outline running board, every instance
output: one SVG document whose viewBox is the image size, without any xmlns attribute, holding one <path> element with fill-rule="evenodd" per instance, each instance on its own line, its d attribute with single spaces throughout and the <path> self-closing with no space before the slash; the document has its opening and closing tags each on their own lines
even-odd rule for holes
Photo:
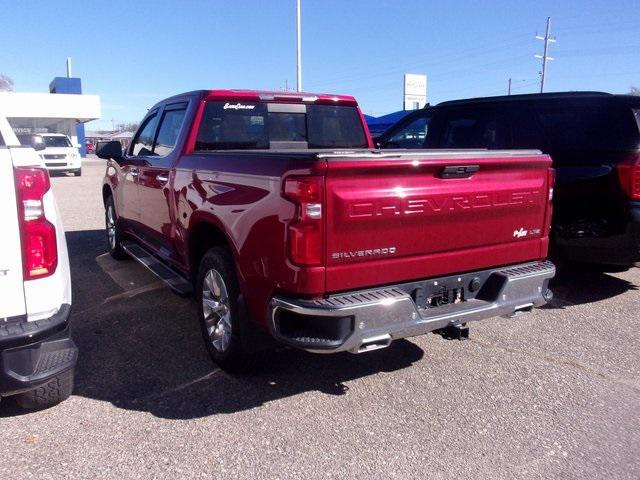
<svg viewBox="0 0 640 480">
<path fill-rule="evenodd" d="M 123 241 L 121 244 L 122 248 L 134 259 L 149 270 L 166 284 L 170 288 L 176 293 L 182 296 L 187 296 L 193 294 L 193 288 L 191 282 L 182 275 L 169 267 L 143 247 L 132 241 Z"/>
</svg>

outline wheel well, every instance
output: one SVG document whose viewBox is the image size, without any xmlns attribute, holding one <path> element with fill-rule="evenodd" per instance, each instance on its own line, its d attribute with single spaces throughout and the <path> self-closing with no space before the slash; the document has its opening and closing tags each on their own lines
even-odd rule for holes
<svg viewBox="0 0 640 480">
<path fill-rule="evenodd" d="M 212 224 L 207 222 L 200 222 L 192 226 L 189 236 L 189 258 L 191 274 L 194 280 L 197 274 L 200 261 L 208 249 L 217 246 L 229 246 L 229 242 L 224 234 L 219 228 Z"/>
<path fill-rule="evenodd" d="M 103 203 L 106 208 L 106 204 L 107 198 L 113 195 L 112 192 L 111 188 L 107 185 L 103 185 L 102 191 Z"/>
</svg>

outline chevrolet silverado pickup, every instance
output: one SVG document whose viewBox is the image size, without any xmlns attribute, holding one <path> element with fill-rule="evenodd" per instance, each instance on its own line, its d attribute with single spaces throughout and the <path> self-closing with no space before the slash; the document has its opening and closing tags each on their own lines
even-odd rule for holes
<svg viewBox="0 0 640 480">
<path fill-rule="evenodd" d="M 73 388 L 77 349 L 70 336 L 68 320 L 71 306 L 71 289 L 69 264 L 65 236 L 50 184 L 49 175 L 40 157 L 31 146 L 20 144 L 6 119 L 0 112 L 0 224 L 3 230 L 0 239 L 0 397 L 14 397 L 22 408 L 38 409 L 49 407 L 62 401 L 71 395 Z M 45 147 L 42 137 L 35 137 L 27 142 L 40 150 Z"/>
<path fill-rule="evenodd" d="M 213 360 L 224 368 L 235 368 L 244 361 L 253 332 L 264 332 L 280 343 L 317 353 L 370 351 L 388 346 L 393 340 L 439 330 L 464 336 L 467 322 L 498 316 L 513 316 L 530 311 L 550 299 L 548 284 L 556 269 L 547 259 L 554 176 L 549 157 L 537 151 L 489 151 L 467 150 L 376 151 L 354 97 L 345 96 L 233 90 L 186 92 L 152 106 L 125 152 L 116 141 L 98 145 L 98 156 L 108 159 L 103 187 L 108 248 L 114 258 L 134 257 L 182 295 L 196 294 L 202 334 Z"/>
</svg>

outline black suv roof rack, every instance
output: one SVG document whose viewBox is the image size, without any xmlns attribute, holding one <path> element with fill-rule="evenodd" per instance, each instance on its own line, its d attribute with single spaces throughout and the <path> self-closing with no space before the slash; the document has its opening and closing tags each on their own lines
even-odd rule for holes
<svg viewBox="0 0 640 480">
<path fill-rule="evenodd" d="M 522 94 L 506 96 L 481 97 L 465 99 L 447 101 L 437 104 L 437 106 L 447 106 L 459 104 L 511 101 L 545 99 L 570 98 L 608 97 L 614 96 L 613 94 L 605 92 L 593 91 L 571 91 L 567 92 L 540 93 L 534 94 Z"/>
</svg>

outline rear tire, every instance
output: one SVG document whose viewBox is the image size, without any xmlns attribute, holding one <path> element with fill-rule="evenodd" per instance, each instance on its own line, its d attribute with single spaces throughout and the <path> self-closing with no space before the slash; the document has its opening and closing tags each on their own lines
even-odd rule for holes
<svg viewBox="0 0 640 480">
<path fill-rule="evenodd" d="M 128 258 L 127 254 L 124 250 L 121 245 L 122 240 L 120 231 L 117 225 L 117 216 L 112 196 L 109 196 L 105 203 L 105 225 L 107 236 L 107 247 L 108 245 L 110 255 L 117 260 L 123 260 Z"/>
<path fill-rule="evenodd" d="M 16 401 L 21 408 L 30 410 L 45 409 L 56 405 L 70 397 L 72 393 L 74 385 L 74 369 L 62 373 L 55 377 L 45 384 L 35 389 L 16 395 Z"/>
<path fill-rule="evenodd" d="M 196 294 L 199 318 L 202 334 L 208 351 L 213 361 L 223 369 L 232 372 L 244 369 L 247 365 L 249 356 L 244 347 L 245 320 L 241 314 L 239 306 L 240 290 L 238 284 L 233 258 L 228 249 L 221 247 L 214 247 L 207 251 L 201 260 L 196 283 Z"/>
</svg>

